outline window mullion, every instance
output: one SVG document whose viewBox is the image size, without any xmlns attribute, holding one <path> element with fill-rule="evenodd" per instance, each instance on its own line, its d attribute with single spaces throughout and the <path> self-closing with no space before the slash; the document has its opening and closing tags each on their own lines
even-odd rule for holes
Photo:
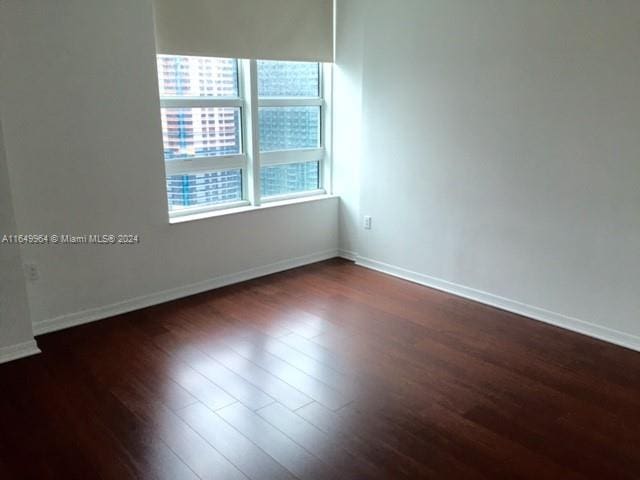
<svg viewBox="0 0 640 480">
<path fill-rule="evenodd" d="M 301 106 L 299 107 L 310 106 L 321 106 L 325 103 L 322 98 L 306 98 L 302 97 L 298 98 L 293 97 L 289 98 L 290 97 L 284 98 L 261 98 L 259 101 L 259 107 L 294 107 Z"/>
<path fill-rule="evenodd" d="M 162 108 L 236 108 L 242 106 L 242 100 L 238 98 L 215 98 L 203 97 L 191 98 L 169 97 L 160 97 L 160 104 Z"/>
<path fill-rule="evenodd" d="M 244 112 L 245 116 L 244 128 L 245 136 L 245 149 L 247 157 L 247 184 L 248 198 L 251 203 L 256 206 L 260 206 L 260 158 L 259 135 L 259 114 L 257 64 L 256 60 L 243 60 L 243 96 L 245 104 Z"/>
<path fill-rule="evenodd" d="M 166 171 L 168 175 L 184 175 L 226 170 L 240 169 L 244 169 L 246 164 L 246 155 L 240 155 L 219 156 L 205 157 L 198 157 L 187 159 L 166 161 Z"/>
<path fill-rule="evenodd" d="M 320 137 L 321 146 L 324 150 L 324 157 L 320 165 L 321 180 L 320 185 L 327 193 L 332 193 L 332 164 L 333 142 L 332 103 L 333 97 L 332 81 L 333 79 L 333 72 L 331 64 L 320 64 L 320 85 L 323 102 L 321 109 L 321 122 Z"/>
<path fill-rule="evenodd" d="M 296 163 L 301 163 L 322 161 L 325 154 L 323 147 L 316 149 L 301 149 L 264 152 L 261 153 L 261 163 L 263 166 L 272 165 L 280 165 Z"/>
</svg>

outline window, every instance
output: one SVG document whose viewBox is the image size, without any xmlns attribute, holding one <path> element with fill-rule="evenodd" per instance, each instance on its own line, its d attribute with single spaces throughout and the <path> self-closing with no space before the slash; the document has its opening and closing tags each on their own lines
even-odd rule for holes
<svg viewBox="0 0 640 480">
<path fill-rule="evenodd" d="M 259 108 L 259 133 L 261 164 L 261 194 L 264 199 L 321 190 L 321 164 L 325 155 L 322 143 L 322 124 L 323 106 L 320 64 L 316 63 L 298 62 L 257 61 Z"/>
<path fill-rule="evenodd" d="M 223 208 L 230 208 L 306 195 L 325 193 L 323 180 L 327 163 L 325 131 L 329 112 L 324 98 L 323 67 L 320 63 L 225 59 L 218 58 L 158 55 L 158 70 L 164 155 L 167 175 L 166 187 L 170 215 L 175 216 Z"/>
</svg>

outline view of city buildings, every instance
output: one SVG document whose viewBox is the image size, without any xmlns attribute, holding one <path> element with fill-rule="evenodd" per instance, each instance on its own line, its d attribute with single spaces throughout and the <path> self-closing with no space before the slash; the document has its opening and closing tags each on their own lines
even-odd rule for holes
<svg viewBox="0 0 640 480">
<path fill-rule="evenodd" d="M 178 161 L 195 157 L 242 154 L 241 123 L 241 110 L 237 108 L 181 108 L 162 108 L 161 115 L 165 161 Z M 228 59 L 158 55 L 159 88 L 161 97 L 239 97 L 237 60 Z M 278 107 L 259 108 L 260 150 L 265 152 L 306 148 L 320 148 L 320 106 Z M 237 201 L 243 198 L 241 169 L 233 169 L 199 174 L 175 175 L 167 177 L 167 189 L 170 211 Z M 261 98 L 319 97 L 319 65 L 314 63 L 258 61 L 258 90 Z M 261 171 L 261 195 L 265 197 L 319 188 L 319 162 L 264 166 Z"/>
</svg>

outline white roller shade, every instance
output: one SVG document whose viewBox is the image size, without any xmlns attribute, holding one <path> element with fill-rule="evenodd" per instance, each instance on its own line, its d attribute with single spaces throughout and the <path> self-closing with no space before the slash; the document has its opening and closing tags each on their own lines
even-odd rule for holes
<svg viewBox="0 0 640 480">
<path fill-rule="evenodd" d="M 333 62 L 333 23 L 332 0 L 153 0 L 155 19 L 157 53 L 225 57 Z"/>
</svg>

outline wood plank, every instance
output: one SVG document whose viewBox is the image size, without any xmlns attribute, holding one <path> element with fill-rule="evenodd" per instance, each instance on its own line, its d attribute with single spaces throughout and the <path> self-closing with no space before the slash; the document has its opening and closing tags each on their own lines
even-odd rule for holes
<svg viewBox="0 0 640 480">
<path fill-rule="evenodd" d="M 312 398 L 260 367 L 255 363 L 241 356 L 229 349 L 209 349 L 205 352 L 218 362 L 264 392 L 271 397 L 293 410 L 311 402 Z"/>
<path fill-rule="evenodd" d="M 246 480 L 246 476 L 239 470 L 217 450 L 199 435 L 180 418 L 176 414 L 160 404 L 149 401 L 144 389 L 133 383 L 114 389 L 114 394 L 144 422 L 153 426 L 156 433 L 179 458 L 202 480 L 215 480 L 221 478 L 232 480 Z"/>
<path fill-rule="evenodd" d="M 312 453 L 327 464 L 331 465 L 340 472 L 341 478 L 348 479 L 359 479 L 366 478 L 387 479 L 386 474 L 363 457 L 349 453 L 347 446 L 339 440 L 327 434 L 291 411 L 279 403 L 274 403 L 255 412 L 260 416 L 308 451 Z"/>
<path fill-rule="evenodd" d="M 275 400 L 241 376 L 232 371 L 198 349 L 188 344 L 183 347 L 178 339 L 174 338 L 173 334 L 169 333 L 155 340 L 166 351 L 175 356 L 201 374 L 234 398 L 252 409 L 260 408 L 271 403 Z"/>
<path fill-rule="evenodd" d="M 292 386 L 312 399 L 326 406 L 331 409 L 336 410 L 350 403 L 354 399 L 343 394 L 317 379 L 314 375 L 308 375 L 294 366 L 267 352 L 260 343 L 245 341 L 236 342 L 230 341 L 224 343 L 230 347 L 226 351 L 232 351 L 262 368 L 286 383 Z M 218 345 L 212 347 L 218 352 L 223 352 L 225 348 Z"/>
<path fill-rule="evenodd" d="M 285 467 L 298 478 L 311 480 L 315 479 L 340 478 L 332 469 L 263 419 L 254 412 L 241 405 L 237 404 L 219 410 L 217 414 L 263 450 Z"/>
<path fill-rule="evenodd" d="M 246 437 L 216 414 L 201 404 L 195 404 L 177 412 L 180 417 L 243 472 L 247 477 L 253 480 L 291 480 L 296 478 L 282 466 L 250 440 L 253 436 Z"/>
</svg>

